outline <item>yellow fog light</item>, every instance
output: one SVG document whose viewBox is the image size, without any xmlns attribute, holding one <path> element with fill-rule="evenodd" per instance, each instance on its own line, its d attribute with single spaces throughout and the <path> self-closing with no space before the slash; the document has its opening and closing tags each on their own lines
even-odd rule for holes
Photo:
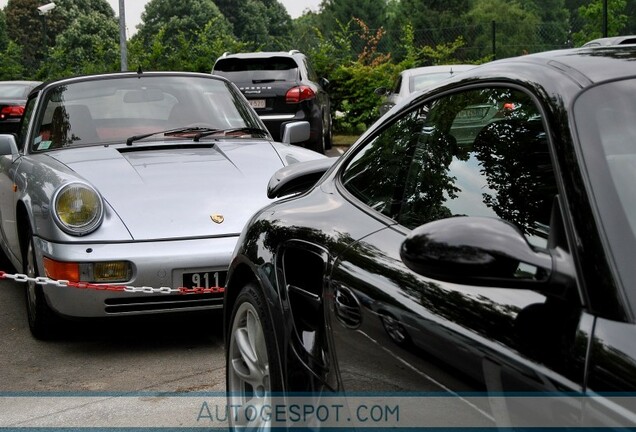
<svg viewBox="0 0 636 432">
<path fill-rule="evenodd" d="M 98 283 L 115 282 L 123 282 L 128 280 L 131 278 L 132 272 L 130 262 L 122 261 L 117 261 L 115 262 L 104 262 L 94 263 L 93 268 L 93 281 Z"/>
<path fill-rule="evenodd" d="M 59 226 L 67 233 L 75 235 L 80 235 L 87 234 L 95 230 L 101 223 L 103 216 L 103 205 L 101 196 L 91 187 L 83 183 L 76 182 L 65 185 L 58 190 L 54 197 L 54 217 Z"/>
<path fill-rule="evenodd" d="M 57 261 L 44 256 L 44 266 L 46 276 L 52 279 L 59 280 L 68 280 L 74 282 L 105 283 L 126 282 L 132 278 L 132 266 L 131 262 L 125 261 L 102 262 L 92 263 L 63 262 Z"/>
</svg>

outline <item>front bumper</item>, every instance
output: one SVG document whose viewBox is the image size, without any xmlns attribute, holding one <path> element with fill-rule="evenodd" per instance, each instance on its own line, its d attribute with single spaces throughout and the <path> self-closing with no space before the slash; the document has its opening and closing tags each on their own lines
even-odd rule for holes
<svg viewBox="0 0 636 432">
<path fill-rule="evenodd" d="M 117 285 L 158 288 L 163 287 L 177 288 L 183 286 L 183 274 L 188 273 L 226 271 L 238 237 L 238 235 L 229 237 L 107 244 L 64 244 L 54 243 L 38 238 L 34 239 L 39 270 L 39 274 L 44 275 L 43 255 L 58 261 L 71 262 L 92 262 L 126 260 L 133 263 L 133 275 L 131 280 Z M 156 294 L 134 293 L 65 287 L 49 284 L 42 287 L 48 304 L 53 310 L 62 315 L 72 317 L 102 317 L 118 315 L 135 315 L 213 309 L 222 307 L 223 294 Z"/>
</svg>

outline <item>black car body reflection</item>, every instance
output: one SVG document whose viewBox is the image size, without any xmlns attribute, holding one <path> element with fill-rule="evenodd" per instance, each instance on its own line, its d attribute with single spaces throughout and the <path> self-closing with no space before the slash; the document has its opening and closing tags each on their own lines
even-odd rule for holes
<svg viewBox="0 0 636 432">
<path fill-rule="evenodd" d="M 425 392 L 452 394 L 464 402 L 462 410 L 422 410 L 422 419 L 436 419 L 438 425 L 519 426 L 636 426 L 636 406 L 627 395 L 636 390 L 636 266 L 632 266 L 636 247 L 636 121 L 636 47 L 614 47 L 556 51 L 494 62 L 475 68 L 405 101 L 373 127 L 311 187 L 268 206 L 254 216 L 242 234 L 231 264 L 225 303 L 228 390 L 231 403 L 241 406 L 268 403 L 271 392 L 311 394 L 316 400 L 333 394 L 358 395 L 364 391 L 404 395 Z M 480 105 L 503 108 L 469 138 L 455 127 L 461 111 Z M 269 192 L 298 191 L 303 184 L 302 167 L 279 177 Z M 528 406 L 518 395 L 554 395 L 547 405 L 536 399 Z M 487 396 L 471 402 L 461 396 L 467 393 Z M 271 426 L 271 419 L 259 419 L 248 425 Z M 307 169 L 307 179 L 316 177 L 315 166 Z M 233 425 L 249 424 L 237 416 Z"/>
</svg>

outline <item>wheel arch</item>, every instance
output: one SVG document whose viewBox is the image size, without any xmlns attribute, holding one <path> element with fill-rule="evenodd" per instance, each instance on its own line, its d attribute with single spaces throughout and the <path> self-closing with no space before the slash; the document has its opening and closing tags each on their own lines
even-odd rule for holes
<svg viewBox="0 0 636 432">
<path fill-rule="evenodd" d="M 24 201 L 20 200 L 16 206 L 16 216 L 17 230 L 20 248 L 19 258 L 23 261 L 27 249 L 27 245 L 32 228 L 31 215 Z"/>
<path fill-rule="evenodd" d="M 223 322 L 224 326 L 224 335 L 227 344 L 227 336 L 230 326 L 230 321 L 236 300 L 242 289 L 245 286 L 249 283 L 253 282 L 260 287 L 260 285 L 255 272 L 246 260 L 238 260 L 238 262 L 231 270 L 230 276 L 226 284 L 224 302 L 224 318 Z"/>
</svg>

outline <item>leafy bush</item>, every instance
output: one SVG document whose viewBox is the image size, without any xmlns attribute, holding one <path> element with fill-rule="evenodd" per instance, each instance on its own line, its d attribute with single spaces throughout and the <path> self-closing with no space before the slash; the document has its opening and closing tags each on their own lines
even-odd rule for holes
<svg viewBox="0 0 636 432">
<path fill-rule="evenodd" d="M 378 109 L 382 98 L 375 93 L 375 89 L 379 87 L 390 87 L 397 73 L 399 73 L 398 66 L 390 63 L 383 63 L 379 65 L 365 65 L 358 62 L 336 68 L 331 77 L 332 85 L 330 91 L 333 109 L 343 114 L 334 116 L 334 127 L 336 132 L 357 134 L 362 132 L 379 117 Z"/>
</svg>

